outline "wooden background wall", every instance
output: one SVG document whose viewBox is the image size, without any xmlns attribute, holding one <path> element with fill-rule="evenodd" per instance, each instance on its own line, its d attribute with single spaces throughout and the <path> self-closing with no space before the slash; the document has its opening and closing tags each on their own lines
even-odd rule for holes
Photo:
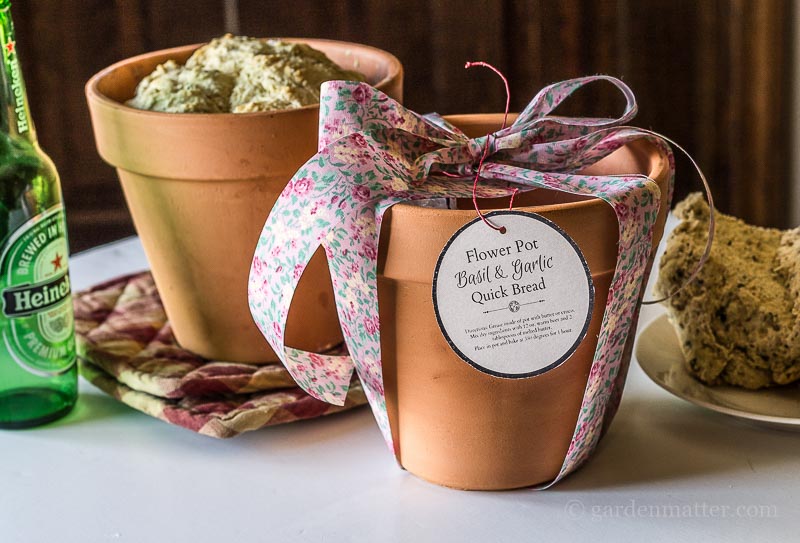
<svg viewBox="0 0 800 543">
<path fill-rule="evenodd" d="M 417 111 L 448 113 L 499 111 L 504 103 L 502 84 L 486 70 L 463 70 L 466 60 L 487 60 L 502 70 L 511 81 L 512 109 L 519 110 L 545 83 L 600 72 L 621 77 L 634 89 L 641 107 L 636 124 L 659 131 L 680 142 L 694 155 L 710 178 L 719 207 L 757 224 L 784 226 L 788 219 L 791 98 L 791 2 L 787 0 L 361 0 L 334 1 L 296 0 L 13 0 L 19 50 L 42 147 L 52 156 L 62 175 L 73 252 L 134 232 L 114 173 L 96 154 L 83 91 L 84 82 L 98 70 L 120 59 L 150 50 L 205 41 L 228 30 L 254 36 L 322 37 L 361 42 L 389 50 L 401 59 L 406 69 L 406 104 Z M 611 116 L 620 110 L 621 102 L 608 88 L 600 87 L 578 96 L 568 112 Z M 678 195 L 697 189 L 699 184 L 685 160 L 678 160 Z"/>
</svg>

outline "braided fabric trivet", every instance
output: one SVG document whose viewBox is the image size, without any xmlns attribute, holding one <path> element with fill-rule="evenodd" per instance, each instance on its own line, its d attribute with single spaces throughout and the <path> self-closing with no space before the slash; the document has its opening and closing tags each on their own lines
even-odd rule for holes
<svg viewBox="0 0 800 543">
<path fill-rule="evenodd" d="M 314 399 L 298 388 L 280 363 L 257 365 L 207 360 L 181 348 L 176 343 L 150 273 L 144 272 L 115 279 L 78 293 L 74 297 L 76 332 L 81 374 L 93 384 L 111 396 L 144 413 L 202 434 L 220 438 L 232 437 L 240 433 L 272 425 L 322 416 L 366 403 L 363 391 L 356 381 L 344 407 L 337 407 Z"/>
</svg>

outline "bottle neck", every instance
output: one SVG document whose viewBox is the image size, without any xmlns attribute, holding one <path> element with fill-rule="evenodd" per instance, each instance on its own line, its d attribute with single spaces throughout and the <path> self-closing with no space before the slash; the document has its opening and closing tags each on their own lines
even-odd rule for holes
<svg viewBox="0 0 800 543">
<path fill-rule="evenodd" d="M 36 140 L 33 124 L 31 120 L 25 86 L 16 49 L 16 41 L 9 0 L 0 0 L 0 47 L 3 61 L 0 94 L 0 129 L 4 131 L 11 136 L 24 138 L 32 142 Z"/>
</svg>

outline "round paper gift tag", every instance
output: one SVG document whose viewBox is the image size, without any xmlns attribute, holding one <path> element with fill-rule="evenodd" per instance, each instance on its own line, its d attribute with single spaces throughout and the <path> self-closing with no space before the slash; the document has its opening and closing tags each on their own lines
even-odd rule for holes
<svg viewBox="0 0 800 543">
<path fill-rule="evenodd" d="M 480 371 L 499 377 L 522 378 L 540 374 L 558 366 L 575 351 L 585 335 L 591 318 L 594 300 L 594 287 L 586 261 L 576 243 L 554 223 L 537 214 L 517 211 L 496 211 L 484 215 L 494 224 L 504 228 L 504 233 L 493 229 L 478 217 L 458 230 L 446 244 L 438 260 L 433 279 L 433 300 L 435 313 L 442 333 L 458 356 Z"/>
</svg>

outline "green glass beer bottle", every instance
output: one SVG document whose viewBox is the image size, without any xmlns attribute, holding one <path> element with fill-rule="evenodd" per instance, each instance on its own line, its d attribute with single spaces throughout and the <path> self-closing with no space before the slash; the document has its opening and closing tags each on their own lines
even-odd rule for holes
<svg viewBox="0 0 800 543">
<path fill-rule="evenodd" d="M 18 428 L 34 426 L 57 419 L 71 410 L 77 398 L 77 373 L 73 313 L 67 261 L 68 249 L 59 177 L 52 162 L 40 149 L 30 117 L 26 93 L 17 55 L 10 0 L 0 0 L 0 44 L 2 48 L 3 68 L 0 73 L 0 295 L 2 306 L 0 313 L 0 428 Z"/>
</svg>

